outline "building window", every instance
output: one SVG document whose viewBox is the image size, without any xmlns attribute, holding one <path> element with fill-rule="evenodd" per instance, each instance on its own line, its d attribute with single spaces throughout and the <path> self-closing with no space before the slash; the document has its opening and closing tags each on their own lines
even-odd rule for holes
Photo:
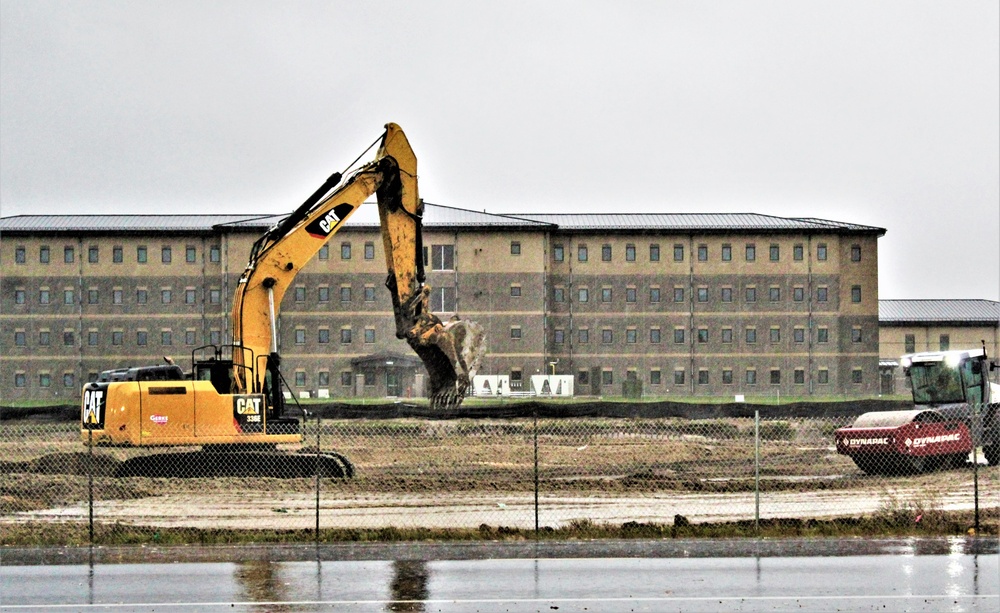
<svg viewBox="0 0 1000 613">
<path fill-rule="evenodd" d="M 793 288 L 793 300 L 796 302 L 800 302 L 804 301 L 804 288 L 799 286 Z"/>
<path fill-rule="evenodd" d="M 430 297 L 431 307 L 433 311 L 442 313 L 447 312 L 455 312 L 457 309 L 457 302 L 456 289 L 453 287 L 439 287 L 433 289 Z"/>
<path fill-rule="evenodd" d="M 318 340 L 317 338 L 319 344 L 328 344 L 330 339 L 329 329 L 325 328 L 320 328 L 318 331 Z M 303 339 L 304 337 L 304 331 L 303 333 Z"/>
<path fill-rule="evenodd" d="M 730 244 L 723 244 L 721 248 L 721 260 L 727 262 L 732 260 L 732 248 Z"/>
<path fill-rule="evenodd" d="M 375 343 L 375 328 L 366 328 L 364 331 L 364 342 L 368 344 Z"/>
<path fill-rule="evenodd" d="M 817 302 L 827 302 L 828 298 L 828 287 L 818 287 L 817 290 Z"/>
<path fill-rule="evenodd" d="M 853 327 L 851 334 L 852 343 L 862 343 L 862 332 L 860 327 Z"/>
<path fill-rule="evenodd" d="M 67 245 L 64 249 L 64 263 L 73 263 L 75 260 L 75 255 L 74 248 Z"/>
<path fill-rule="evenodd" d="M 852 303 L 861 303 L 861 286 L 857 285 L 851 287 L 851 291 Z"/>
<path fill-rule="evenodd" d="M 589 328 L 580 328 L 578 331 L 578 344 L 585 344 L 589 343 Z"/>
<path fill-rule="evenodd" d="M 755 261 L 756 257 L 756 251 L 755 244 L 747 244 L 745 247 L 745 252 L 746 256 L 745 258 L 747 262 L 751 262 Z"/>
<path fill-rule="evenodd" d="M 586 245 L 578 245 L 578 262 L 588 262 L 588 249 Z"/>
<path fill-rule="evenodd" d="M 852 369 L 852 383 L 857 384 L 861 384 L 863 381 L 863 374 L 861 369 Z"/>
<path fill-rule="evenodd" d="M 327 286 L 319 286 L 317 290 L 318 292 L 318 302 L 329 302 L 330 296 L 330 288 Z M 304 292 L 302 300 L 304 301 L 305 297 Z"/>
<path fill-rule="evenodd" d="M 99 333 L 93 330 L 89 330 L 87 337 L 87 342 L 88 346 L 97 346 L 99 342 Z"/>
<path fill-rule="evenodd" d="M 746 384 L 751 385 L 755 385 L 757 381 L 757 374 L 755 369 L 747 369 L 745 375 L 745 380 Z"/>
<path fill-rule="evenodd" d="M 89 288 L 87 294 L 88 304 L 99 304 L 99 289 Z"/>
<path fill-rule="evenodd" d="M 697 381 L 699 385 L 709 385 L 709 371 L 704 369 L 699 369 L 698 373 L 698 377 Z"/>
<path fill-rule="evenodd" d="M 187 246 L 185 249 L 185 261 L 188 263 L 196 263 L 197 259 L 197 254 L 195 246 Z"/>
<path fill-rule="evenodd" d="M 509 289 L 510 295 L 512 297 L 521 297 L 521 286 L 518 284 L 512 284 Z"/>
<path fill-rule="evenodd" d="M 700 244 L 697 248 L 697 257 L 698 261 L 704 262 L 708 261 L 708 246 L 704 244 Z"/>
<path fill-rule="evenodd" d="M 94 264 L 99 263 L 99 248 L 96 246 L 90 246 L 88 249 L 88 262 Z"/>
<path fill-rule="evenodd" d="M 781 374 L 779 369 L 770 369 L 770 383 L 773 385 L 777 385 L 781 383 Z"/>
<path fill-rule="evenodd" d="M 588 302 L 589 298 L 589 292 L 588 288 L 579 288 L 578 293 L 578 302 L 583 303 Z"/>
<path fill-rule="evenodd" d="M 42 246 L 39 250 L 39 262 L 42 264 L 46 264 L 50 263 L 50 248 L 47 246 Z"/>
<path fill-rule="evenodd" d="M 26 264 L 26 249 L 22 246 L 18 246 L 15 250 L 15 264 Z"/>
<path fill-rule="evenodd" d="M 817 382 L 820 384 L 829 384 L 829 371 L 826 369 L 819 369 L 817 373 Z"/>
<path fill-rule="evenodd" d="M 612 248 L 610 244 L 603 244 L 602 247 L 602 261 L 607 262 L 612 261 Z"/>
<path fill-rule="evenodd" d="M 634 262 L 636 259 L 636 249 L 634 244 L 626 244 L 625 251 L 625 257 L 626 261 L 630 262 Z"/>
<path fill-rule="evenodd" d="M 295 382 L 295 386 L 300 387 L 304 387 L 306 384 L 306 373 L 303 371 L 296 371 L 294 377 Z"/>
<path fill-rule="evenodd" d="M 15 346 L 19 346 L 22 347 L 26 346 L 26 333 L 23 331 L 15 331 Z"/>
<path fill-rule="evenodd" d="M 776 262 L 780 260 L 780 249 L 779 245 L 773 244 L 769 246 L 769 257 L 770 261 Z"/>
<path fill-rule="evenodd" d="M 341 260 L 351 260 L 351 242 L 342 242 L 341 247 Z"/>
<path fill-rule="evenodd" d="M 21 372 L 16 372 L 14 378 L 14 383 L 15 387 L 22 388 L 26 387 L 26 377 L 25 373 Z"/>
<path fill-rule="evenodd" d="M 674 385 L 683 385 L 685 382 L 685 371 L 682 369 L 674 370 Z"/>
<path fill-rule="evenodd" d="M 165 330 L 161 332 L 161 345 L 168 346 L 172 345 L 172 331 Z"/>
<path fill-rule="evenodd" d="M 521 243 L 518 241 L 510 241 L 510 254 L 516 256 L 521 255 Z"/>
<path fill-rule="evenodd" d="M 805 383 L 804 370 L 800 368 L 796 368 L 793 373 L 793 380 L 795 385 L 800 385 Z"/>
<path fill-rule="evenodd" d="M 819 243 L 817 247 L 817 260 L 822 261 L 827 261 L 827 245 L 824 243 Z"/>
<path fill-rule="evenodd" d="M 364 260 L 373 260 L 375 257 L 375 246 L 374 242 L 369 241 L 364 243 Z"/>
<path fill-rule="evenodd" d="M 703 303 L 708 302 L 708 287 L 698 287 L 697 290 L 697 301 Z"/>
<path fill-rule="evenodd" d="M 364 301 L 369 302 L 375 301 L 375 287 L 372 285 L 366 285 L 364 288 Z"/>
<path fill-rule="evenodd" d="M 554 332 L 554 340 L 553 338 L 555 344 L 564 344 L 565 340 L 565 333 L 564 329 L 555 329 Z"/>
<path fill-rule="evenodd" d="M 352 332 L 350 328 L 343 328 L 340 330 L 341 344 L 348 344 L 352 342 Z"/>
<path fill-rule="evenodd" d="M 136 252 L 137 263 L 143 264 L 147 263 L 148 258 L 147 247 L 143 246 L 138 246 Z"/>
<path fill-rule="evenodd" d="M 685 328 L 674 328 L 674 342 L 679 344 L 685 342 Z"/>
<path fill-rule="evenodd" d="M 769 337 L 770 343 L 780 343 L 780 328 L 776 327 L 769 328 Z"/>
<path fill-rule="evenodd" d="M 609 369 L 604 369 L 606 370 L 602 370 L 601 377 L 601 382 L 602 386 L 609 386 L 613 385 L 613 371 Z"/>
<path fill-rule="evenodd" d="M 209 333 L 210 343 L 213 345 L 219 345 L 221 342 L 221 331 L 217 330 L 211 330 Z"/>
<path fill-rule="evenodd" d="M 64 304 L 68 305 L 72 305 L 75 303 L 75 299 L 74 290 L 70 289 L 66 289 L 64 292 Z"/>
<path fill-rule="evenodd" d="M 39 304 L 50 304 L 50 295 L 49 290 L 45 289 L 39 290 Z"/>
<path fill-rule="evenodd" d="M 161 262 L 165 264 L 170 264 L 172 261 L 172 250 L 170 246 L 163 246 L 161 249 Z"/>
<path fill-rule="evenodd" d="M 661 299 L 660 292 L 660 287 L 650 287 L 650 303 L 659 303 Z"/>
<path fill-rule="evenodd" d="M 350 387 L 352 384 L 352 375 L 351 371 L 341 371 L 341 385 L 345 387 Z"/>
<path fill-rule="evenodd" d="M 602 301 L 606 303 L 612 302 L 612 297 L 613 295 L 612 288 L 608 287 L 604 287 L 601 291 Z"/>
<path fill-rule="evenodd" d="M 172 299 L 172 289 L 161 289 L 161 300 L 162 304 L 170 304 Z"/>
<path fill-rule="evenodd" d="M 557 262 L 563 262 L 565 257 L 564 248 L 563 244 L 557 244 L 553 246 L 553 260 Z"/>
<path fill-rule="evenodd" d="M 554 302 L 560 303 L 565 301 L 565 288 L 561 287 L 554 287 L 553 290 L 553 298 Z"/>
<path fill-rule="evenodd" d="M 805 332 L 804 328 L 797 327 L 793 329 L 793 341 L 796 343 L 803 343 L 805 340 L 804 335 L 805 337 Z"/>
<path fill-rule="evenodd" d="M 221 304 L 221 290 L 217 289 L 210 289 L 209 295 L 211 304 Z"/>
<path fill-rule="evenodd" d="M 634 287 L 626 287 L 626 303 L 633 303 L 637 302 L 637 289 Z"/>
<path fill-rule="evenodd" d="M 137 345 L 142 346 L 146 346 L 148 339 L 148 333 L 145 331 L 137 331 Z"/>
<path fill-rule="evenodd" d="M 47 330 L 41 330 L 39 333 L 39 346 L 50 346 L 50 332 Z"/>
<path fill-rule="evenodd" d="M 613 343 L 613 331 L 605 327 L 602 331 L 602 344 L 609 344 Z"/>
<path fill-rule="evenodd" d="M 721 331 L 721 342 L 728 344 L 733 342 L 733 329 L 728 327 L 724 327 Z"/>
<path fill-rule="evenodd" d="M 676 262 L 680 262 L 684 261 L 684 246 L 681 244 L 675 244 L 673 247 L 673 260 Z"/>
<path fill-rule="evenodd" d="M 317 256 L 319 260 L 329 260 L 329 244 L 323 244 L 318 251 Z"/>
<path fill-rule="evenodd" d="M 123 343 L 123 331 L 112 331 L 112 345 L 117 346 L 121 346 Z"/>
<path fill-rule="evenodd" d="M 454 250 L 454 245 L 448 244 L 446 245 L 432 245 L 431 252 L 431 258 L 432 270 L 439 271 L 449 271 L 454 270 L 455 263 Z"/>
<path fill-rule="evenodd" d="M 851 261 L 856 262 L 861 262 L 861 246 L 856 244 L 851 246 Z"/>
<path fill-rule="evenodd" d="M 745 335 L 746 343 L 751 344 L 756 343 L 756 328 L 750 327 L 745 329 Z"/>
<path fill-rule="evenodd" d="M 795 244 L 793 247 L 793 259 L 796 261 L 802 261 L 804 257 L 804 249 L 802 244 Z"/>
<path fill-rule="evenodd" d="M 697 331 L 697 343 L 707 343 L 709 339 L 709 332 L 707 328 L 699 328 Z"/>
<path fill-rule="evenodd" d="M 51 383 L 51 377 L 50 373 L 40 373 L 39 378 L 39 386 L 45 388 L 50 387 Z"/>
<path fill-rule="evenodd" d="M 769 300 L 772 302 L 779 302 L 781 299 L 781 291 L 780 287 L 769 287 Z"/>
<path fill-rule="evenodd" d="M 659 244 L 650 244 L 649 251 L 649 256 L 650 262 L 656 262 L 660 261 L 660 248 Z"/>
<path fill-rule="evenodd" d="M 684 302 L 684 296 L 685 292 L 683 287 L 674 287 L 674 302 Z"/>
<path fill-rule="evenodd" d="M 745 288 L 745 301 L 749 303 L 756 302 L 756 288 L 752 286 Z"/>
<path fill-rule="evenodd" d="M 296 328 L 295 333 L 295 344 L 300 345 L 305 345 L 306 333 L 304 328 Z"/>
<path fill-rule="evenodd" d="M 510 338 L 513 340 L 520 340 L 522 331 L 520 326 L 512 326 L 510 329 Z"/>
<path fill-rule="evenodd" d="M 722 383 L 726 385 L 731 385 L 733 382 L 733 371 L 730 369 L 722 369 Z"/>
<path fill-rule="evenodd" d="M 191 346 L 195 344 L 196 340 L 196 331 L 192 330 L 185 330 L 185 339 L 184 341 L 185 345 Z"/>
<path fill-rule="evenodd" d="M 827 343 L 829 340 L 829 331 L 827 327 L 819 327 L 817 330 L 817 343 Z"/>
<path fill-rule="evenodd" d="M 219 245 L 210 246 L 209 258 L 210 262 L 215 263 L 219 263 L 221 260 L 221 249 Z"/>
<path fill-rule="evenodd" d="M 721 301 L 725 303 L 729 303 L 733 301 L 733 289 L 730 287 L 722 287 L 721 290 Z"/>
<path fill-rule="evenodd" d="M 352 290 L 351 286 L 340 286 L 340 302 L 350 302 L 352 299 Z"/>
<path fill-rule="evenodd" d="M 658 369 L 651 369 L 650 372 L 650 376 L 649 380 L 651 385 L 661 385 L 661 371 Z"/>
<path fill-rule="evenodd" d="M 15 289 L 14 296 L 15 304 L 26 304 L 26 291 L 22 289 Z"/>
<path fill-rule="evenodd" d="M 915 353 L 915 335 L 911 334 L 906 334 L 904 337 L 904 353 Z"/>
<path fill-rule="evenodd" d="M 318 380 L 317 385 L 321 388 L 329 388 L 329 371 L 318 371 Z"/>
<path fill-rule="evenodd" d="M 185 289 L 185 304 L 192 305 L 196 303 L 196 289 Z"/>
<path fill-rule="evenodd" d="M 946 351 L 950 349 L 950 335 L 946 334 L 942 334 L 939 338 L 939 346 L 941 351 Z"/>
<path fill-rule="evenodd" d="M 633 344 L 637 343 L 637 332 L 635 328 L 630 328 L 626 330 L 626 344 Z"/>
</svg>

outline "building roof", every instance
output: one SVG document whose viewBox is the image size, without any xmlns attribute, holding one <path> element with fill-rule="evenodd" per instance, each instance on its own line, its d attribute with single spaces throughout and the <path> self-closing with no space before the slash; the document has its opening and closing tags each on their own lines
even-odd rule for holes
<svg viewBox="0 0 1000 613">
<path fill-rule="evenodd" d="M 856 232 L 886 234 L 884 228 L 813 218 L 787 218 L 751 213 L 692 214 L 674 213 L 639 214 L 617 213 L 593 214 L 550 214 L 526 213 L 509 216 L 554 224 L 563 230 L 641 230 L 704 231 L 783 231 Z"/>
<path fill-rule="evenodd" d="M 497 214 L 425 203 L 423 226 L 430 228 L 461 228 L 506 227 L 567 230 L 572 231 L 607 231 L 616 230 L 639 231 L 761 231 L 770 232 L 793 231 L 849 233 L 854 232 L 884 234 L 884 228 L 810 218 L 785 218 L 751 213 L 737 214 L 622 214 L 618 213 L 596 214 Z M 0 218 L 0 232 L 24 233 L 29 232 L 56 233 L 107 232 L 215 232 L 223 228 L 266 229 L 282 219 L 287 215 L 246 214 L 242 215 L 25 215 Z M 377 206 L 360 207 L 347 223 L 347 227 L 374 227 L 378 225 Z"/>
<path fill-rule="evenodd" d="M 935 323 L 995 325 L 1000 325 L 1000 302 L 982 299 L 901 299 L 899 300 L 879 300 L 879 321 L 881 325 Z"/>
</svg>

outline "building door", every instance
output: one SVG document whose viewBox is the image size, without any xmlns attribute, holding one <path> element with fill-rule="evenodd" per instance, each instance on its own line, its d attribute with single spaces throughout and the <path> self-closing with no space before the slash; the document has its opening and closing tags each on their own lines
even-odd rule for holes
<svg viewBox="0 0 1000 613">
<path fill-rule="evenodd" d="M 387 396 L 400 396 L 400 379 L 398 371 L 396 369 L 388 368 L 386 370 L 386 380 Z"/>
</svg>

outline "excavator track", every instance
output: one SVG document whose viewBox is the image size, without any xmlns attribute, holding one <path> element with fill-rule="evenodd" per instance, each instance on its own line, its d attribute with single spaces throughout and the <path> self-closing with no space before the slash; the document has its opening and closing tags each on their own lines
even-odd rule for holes
<svg viewBox="0 0 1000 613">
<path fill-rule="evenodd" d="M 223 451 L 214 449 L 206 450 L 177 453 L 161 453 L 130 458 L 117 467 L 114 477 L 188 478 L 237 477 L 253 477 L 287 479 L 315 477 L 318 469 L 320 477 L 344 479 L 354 478 L 355 470 L 353 465 L 344 455 L 334 452 L 323 452 L 319 454 L 302 452 L 285 452 L 265 450 L 241 450 Z"/>
</svg>

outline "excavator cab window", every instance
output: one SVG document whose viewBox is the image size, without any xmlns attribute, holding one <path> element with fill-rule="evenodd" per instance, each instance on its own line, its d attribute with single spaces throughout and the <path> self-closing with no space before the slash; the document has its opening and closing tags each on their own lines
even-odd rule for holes
<svg viewBox="0 0 1000 613">
<path fill-rule="evenodd" d="M 228 394 L 232 393 L 233 373 L 233 362 L 230 360 L 224 360 L 213 358 L 204 361 L 198 362 L 195 367 L 196 375 L 196 380 L 207 380 L 211 382 L 216 391 L 220 394 Z"/>
</svg>

